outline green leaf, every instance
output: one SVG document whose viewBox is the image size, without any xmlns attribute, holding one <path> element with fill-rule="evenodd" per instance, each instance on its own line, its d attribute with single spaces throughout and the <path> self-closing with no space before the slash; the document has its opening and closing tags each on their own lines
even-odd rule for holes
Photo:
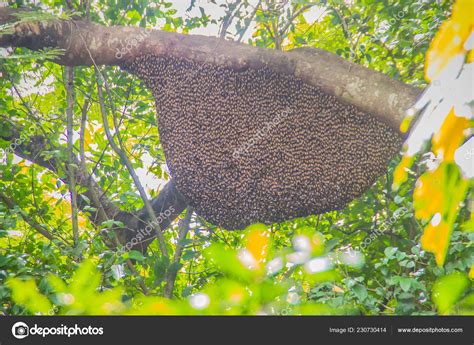
<svg viewBox="0 0 474 345">
<path fill-rule="evenodd" d="M 451 309 L 461 298 L 469 286 L 470 282 L 466 273 L 457 272 L 452 274 L 439 278 L 434 285 L 433 288 L 432 298 L 440 313 L 445 314 L 449 313 Z"/>
<path fill-rule="evenodd" d="M 354 292 L 359 299 L 359 300 L 363 301 L 367 298 L 368 294 L 366 287 L 360 284 L 359 284 L 357 285 L 356 285 L 352 288 Z"/>
<path fill-rule="evenodd" d="M 397 251 L 398 249 L 394 247 L 387 247 L 384 251 L 385 256 L 390 259 L 392 259 Z"/>
<path fill-rule="evenodd" d="M 7 281 L 7 285 L 12 291 L 12 299 L 17 303 L 27 308 L 30 312 L 36 314 L 36 313 L 47 314 L 51 308 L 51 303 L 45 296 L 40 293 L 34 280 L 31 279 L 24 281 L 17 278 L 14 278 Z"/>
<path fill-rule="evenodd" d="M 129 250 L 128 255 L 129 259 L 135 260 L 140 262 L 145 260 L 145 258 L 141 252 L 134 250 L 130 251 Z"/>
<path fill-rule="evenodd" d="M 410 290 L 412 283 L 411 285 L 412 281 L 411 278 L 403 277 L 400 280 L 400 286 L 401 288 L 404 292 L 408 292 Z"/>
<path fill-rule="evenodd" d="M 155 279 L 155 284 L 157 285 L 164 280 L 167 271 L 170 263 L 168 258 L 164 257 L 160 257 L 160 258 L 156 260 L 154 267 Z"/>
</svg>

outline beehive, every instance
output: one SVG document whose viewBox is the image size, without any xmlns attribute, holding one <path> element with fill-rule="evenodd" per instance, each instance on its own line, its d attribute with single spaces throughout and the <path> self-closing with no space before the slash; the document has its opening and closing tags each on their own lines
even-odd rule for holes
<svg viewBox="0 0 474 345">
<path fill-rule="evenodd" d="M 342 208 L 350 201 L 360 196 L 386 169 L 387 163 L 400 148 L 401 139 L 398 133 L 369 114 L 341 102 L 317 88 L 291 76 L 277 73 L 267 68 L 238 71 L 209 64 L 203 65 L 184 59 L 143 55 L 122 67 L 139 76 L 153 92 L 156 102 L 160 137 L 169 169 L 178 189 L 199 214 L 209 222 L 227 229 L 240 229 L 255 222 L 272 223 Z"/>
</svg>

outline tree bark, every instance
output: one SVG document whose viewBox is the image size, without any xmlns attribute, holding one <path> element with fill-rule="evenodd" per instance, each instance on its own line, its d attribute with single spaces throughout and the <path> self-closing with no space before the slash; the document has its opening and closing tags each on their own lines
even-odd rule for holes
<svg viewBox="0 0 474 345">
<path fill-rule="evenodd" d="M 327 93 L 333 95 L 343 102 L 351 104 L 386 123 L 397 130 L 405 115 L 406 110 L 410 108 L 421 91 L 378 72 L 345 60 L 329 52 L 313 48 L 301 48 L 286 52 L 261 48 L 211 37 L 175 33 L 132 27 L 124 27 L 120 26 L 108 27 L 81 20 L 57 20 L 46 22 L 28 22 L 15 25 L 13 33 L 0 35 L 0 46 L 26 47 L 35 50 L 51 47 L 64 49 L 65 53 L 56 63 L 70 66 L 87 65 L 121 65 L 143 54 L 150 54 L 188 59 L 200 64 L 213 64 L 239 71 L 251 68 L 270 68 L 279 73 L 291 75 L 301 79 L 307 83 L 321 88 Z M 20 10 L 5 8 L 0 8 L 0 25 L 13 22 L 15 18 L 11 15 Z"/>
</svg>

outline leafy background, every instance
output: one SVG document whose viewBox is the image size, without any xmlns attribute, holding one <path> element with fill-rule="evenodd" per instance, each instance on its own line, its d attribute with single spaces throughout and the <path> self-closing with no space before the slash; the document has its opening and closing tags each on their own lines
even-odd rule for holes
<svg viewBox="0 0 474 345">
<path fill-rule="evenodd" d="M 59 178 L 65 171 L 57 174 L 17 157 L 7 150 L 11 142 L 0 141 L 5 153 L 0 159 L 0 193 L 15 202 L 11 204 L 0 198 L 0 311 L 5 314 L 238 314 L 266 314 L 275 315 L 316 314 L 417 315 L 474 313 L 473 270 L 472 182 L 445 152 L 451 141 L 430 143 L 433 132 L 420 150 L 411 155 L 404 153 L 392 161 L 386 172 L 364 195 L 341 210 L 269 226 L 256 224 L 241 232 L 229 232 L 216 227 L 193 215 L 181 262 L 173 267 L 159 253 L 158 245 L 154 242 L 145 256 L 138 252 L 116 252 L 110 249 L 84 214 L 78 214 L 79 238 L 73 238 L 69 189 Z M 465 48 L 461 46 L 454 52 L 446 50 L 454 36 L 439 27 L 458 24 L 470 34 L 473 20 L 467 18 L 472 1 L 352 1 L 234 1 L 227 2 L 185 1 L 186 15 L 176 9 L 183 2 L 107 0 L 90 3 L 90 20 L 107 25 L 131 25 L 187 33 L 204 32 L 266 48 L 286 50 L 302 46 L 321 48 L 417 87 L 427 87 L 429 83 L 446 77 L 426 73 L 427 53 L 432 54 L 431 62 L 440 57 L 447 61 Z M 0 64 L 0 113 L 23 128 L 26 141 L 36 134 L 44 134 L 58 149 L 45 154 L 67 164 L 65 68 L 46 59 L 61 52 L 47 51 L 38 53 L 17 49 L 4 51 Z M 138 79 L 114 67 L 103 67 L 100 71 L 112 87 L 112 100 L 120 114 L 120 132 L 129 159 L 147 188 L 150 197 L 156 196 L 168 177 L 156 125 L 154 103 L 151 94 Z M 108 143 L 102 123 L 94 70 L 87 67 L 75 67 L 74 142 L 76 153 L 83 139 L 87 167 L 110 198 L 125 211 L 132 211 L 144 205 L 130 175 Z M 45 21 L 50 15 L 66 17 L 86 15 L 87 2 L 51 0 L 42 2 L 14 1 L 11 6 L 35 6 L 42 11 Z M 446 118 L 445 135 L 456 134 L 459 139 L 453 150 L 462 145 L 472 133 L 472 118 L 460 124 L 455 114 Z M 425 238 L 436 213 L 451 215 L 441 239 Z M 170 268 L 178 271 L 172 299 L 164 299 L 164 278 Z M 174 252 L 181 220 L 167 230 L 165 237 L 169 252 Z M 81 139 L 77 134 L 83 108 L 87 110 L 87 127 Z M 451 202 L 433 206 L 434 202 L 452 193 L 458 196 Z M 37 224 L 48 231 L 54 239 L 47 239 L 37 232 Z M 135 268 L 131 270 L 124 262 L 133 258 Z M 420 195 L 420 180 L 426 181 Z M 466 64 L 471 61 L 465 50 Z M 464 32 L 461 44 L 468 39 Z M 458 6 L 457 17 L 452 6 Z"/>
</svg>

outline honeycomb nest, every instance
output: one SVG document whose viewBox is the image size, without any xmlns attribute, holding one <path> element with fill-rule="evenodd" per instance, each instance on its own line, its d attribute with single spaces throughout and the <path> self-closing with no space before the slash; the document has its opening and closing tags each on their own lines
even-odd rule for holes
<svg viewBox="0 0 474 345">
<path fill-rule="evenodd" d="M 339 209 L 362 194 L 386 169 L 388 162 L 400 148 L 401 138 L 397 132 L 373 116 L 341 102 L 318 88 L 291 76 L 277 73 L 268 68 L 237 71 L 224 67 L 207 64 L 203 65 L 184 59 L 143 55 L 122 67 L 139 76 L 152 91 L 156 101 L 158 123 L 161 142 L 169 169 L 177 188 L 194 208 L 196 213 L 212 224 L 228 229 L 241 229 L 252 223 L 261 222 L 268 224 Z"/>
</svg>

